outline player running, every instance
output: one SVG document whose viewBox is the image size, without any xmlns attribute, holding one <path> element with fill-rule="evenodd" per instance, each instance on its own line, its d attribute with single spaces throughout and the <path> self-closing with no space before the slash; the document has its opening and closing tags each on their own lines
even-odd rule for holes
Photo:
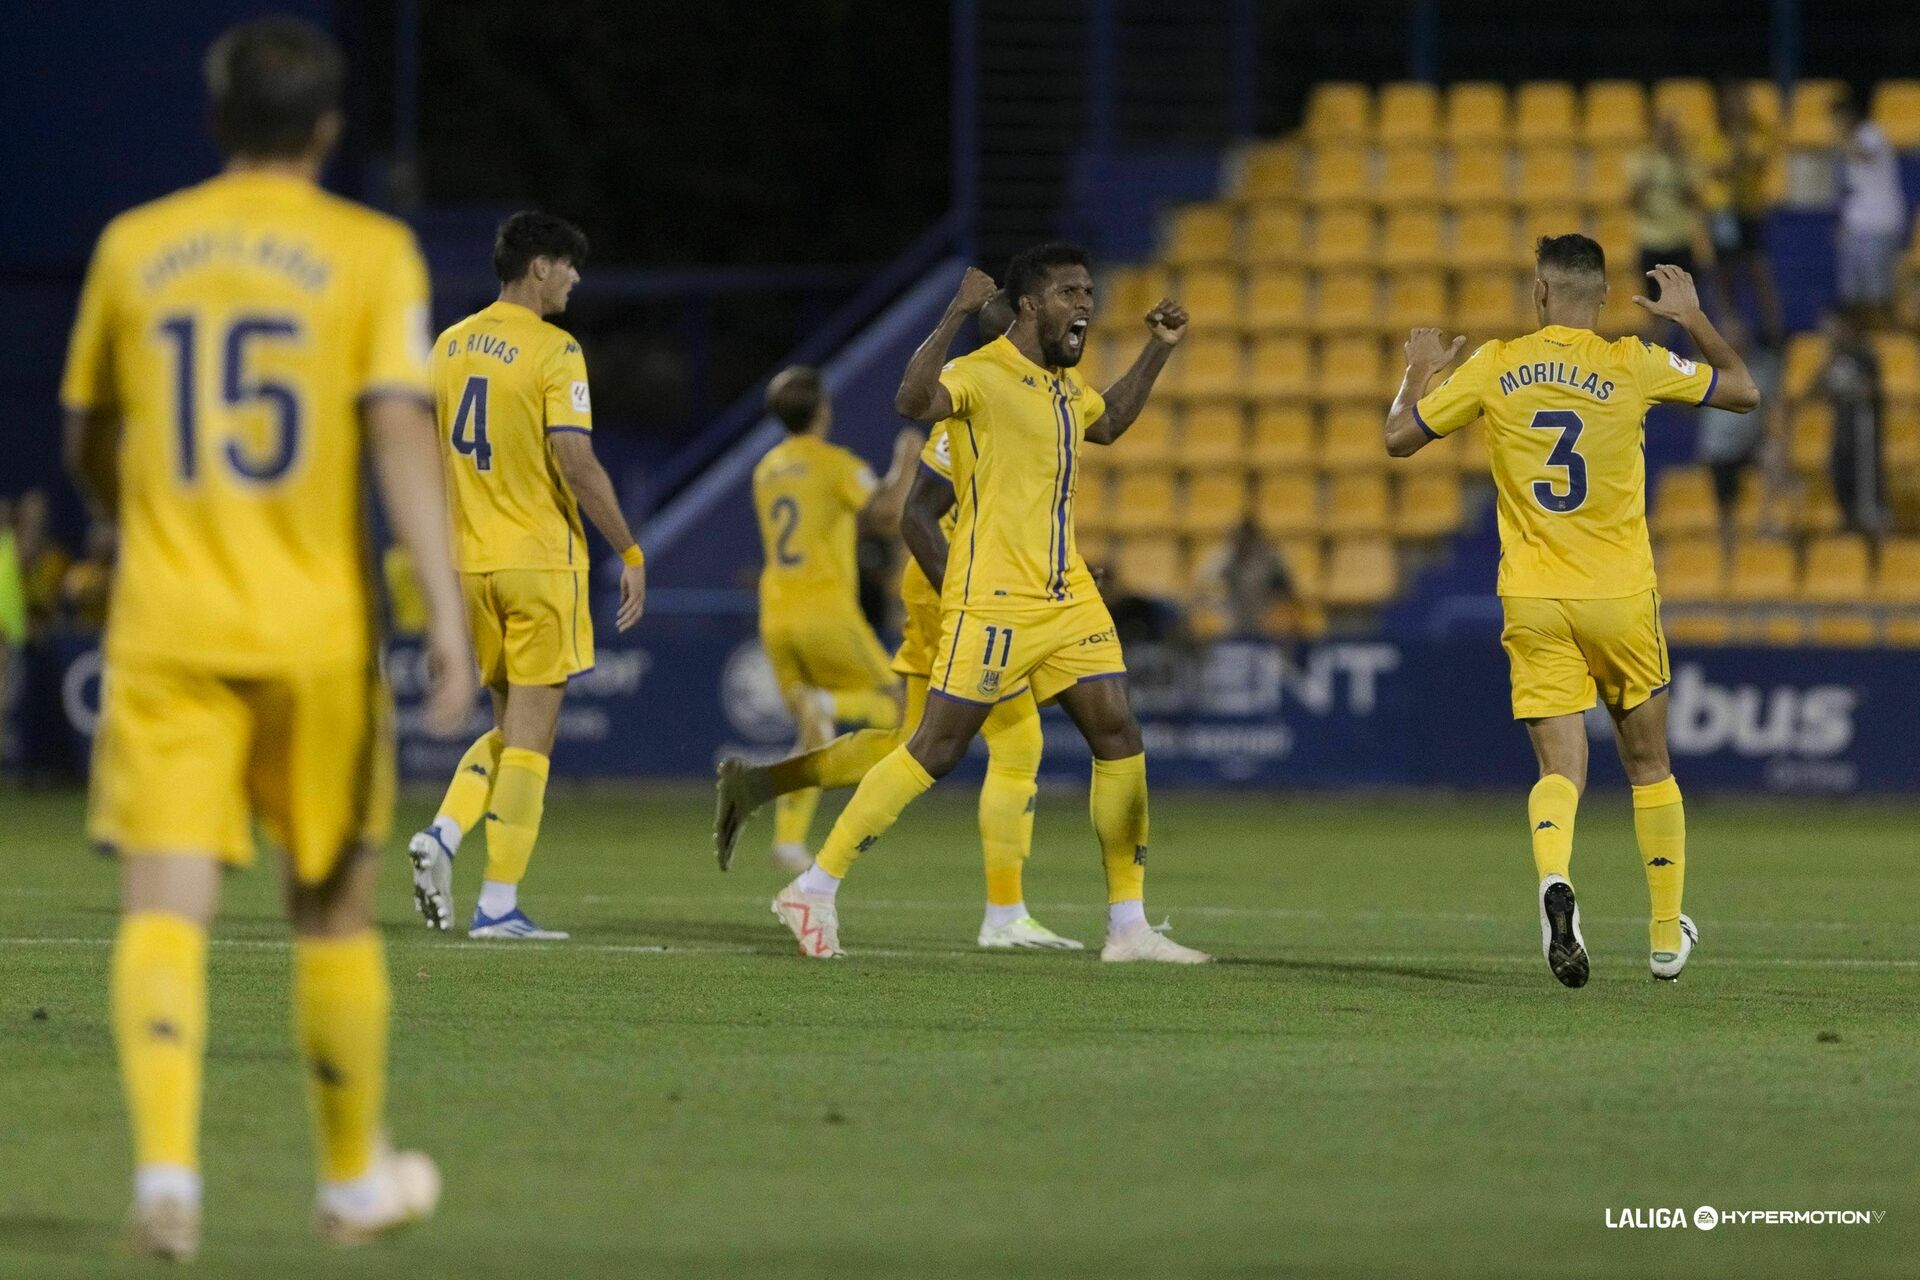
<svg viewBox="0 0 1920 1280">
<path fill-rule="evenodd" d="M 409 842 L 417 906 L 430 928 L 451 927 L 453 863 L 465 834 L 486 818 L 487 862 L 468 937 L 555 941 L 569 934 L 540 928 L 518 904 L 518 891 L 537 841 L 558 717 L 569 679 L 594 663 L 588 548 L 578 509 L 582 507 L 623 561 L 615 625 L 624 633 L 642 617 L 646 587 L 643 557 L 593 447 L 591 404 L 584 357 L 572 336 L 543 318 L 564 311 L 589 249 L 584 233 L 559 217 L 521 211 L 498 229 L 492 260 L 502 288 L 497 301 L 439 335 L 431 358 L 434 394 L 455 523 L 456 555 L 482 681 L 491 694 L 495 727 L 472 743 L 460 761 L 433 822 Z"/>
<path fill-rule="evenodd" d="M 1681 325 L 1704 355 L 1705 365 L 1632 337 L 1609 343 L 1593 331 L 1607 293 L 1604 255 L 1596 241 L 1574 234 L 1539 240 L 1534 298 L 1541 329 L 1517 340 L 1485 342 L 1445 383 L 1422 397 L 1426 385 L 1455 358 L 1465 338 L 1444 345 L 1436 329 L 1414 329 L 1406 346 L 1408 368 L 1384 427 L 1387 453 L 1403 458 L 1485 414 L 1502 547 L 1497 587 L 1506 619 L 1501 641 L 1510 659 L 1513 715 L 1526 724 L 1541 774 L 1529 797 L 1528 818 L 1538 882 L 1543 951 L 1552 973 L 1567 987 L 1584 986 L 1590 970 L 1569 873 L 1576 806 L 1585 787 L 1588 749 L 1583 713 L 1600 698 L 1614 721 L 1620 755 L 1633 790 L 1635 827 L 1651 899 L 1650 966 L 1655 979 L 1677 979 L 1700 937 L 1682 909 L 1686 829 L 1681 794 L 1670 768 L 1666 736 L 1669 666 L 1645 514 L 1644 418 L 1650 404 L 1675 401 L 1746 412 L 1758 405 L 1759 391 L 1740 357 L 1702 313 L 1691 276 L 1665 264 L 1649 272 L 1658 296 L 1633 298 L 1650 314 Z"/>
<path fill-rule="evenodd" d="M 833 410 L 817 370 L 796 365 L 781 371 L 768 385 L 766 406 L 791 434 L 762 458 L 753 472 L 753 499 L 765 555 L 759 586 L 759 635 L 782 695 L 798 728 L 798 747 L 803 753 L 827 746 L 837 724 L 859 725 L 888 737 L 901 721 L 901 689 L 888 667 L 885 651 L 859 607 L 856 533 L 895 536 L 923 434 L 910 428 L 898 434 L 888 475 L 880 481 L 856 454 L 828 442 Z M 811 863 L 806 841 L 820 794 L 817 783 L 778 792 L 772 856 L 776 865 L 793 872 Z M 731 840 L 722 863 L 731 858 Z"/>
<path fill-rule="evenodd" d="M 777 895 L 772 908 L 811 958 L 839 957 L 835 893 L 856 856 L 882 837 L 906 807 L 957 764 L 997 703 L 1029 694 L 1041 702 L 1057 698 L 1094 753 L 1091 808 L 1108 879 L 1109 923 L 1103 960 L 1202 963 L 1211 957 L 1175 943 L 1147 925 L 1142 898 L 1148 835 L 1145 762 L 1140 733 L 1127 700 L 1124 662 L 1111 618 L 1074 543 L 1073 502 L 1082 437 L 1110 444 L 1133 423 L 1188 322 L 1183 309 L 1165 300 L 1146 316 L 1150 337 L 1131 369 L 1103 397 L 1075 373 L 1094 306 L 1089 255 L 1078 246 L 1053 242 L 1016 255 L 1009 267 L 1007 293 L 1017 310 L 1007 334 L 942 368 L 954 335 L 997 291 L 990 277 L 970 268 L 938 326 L 910 360 L 894 404 L 904 416 L 929 423 L 952 419 L 953 486 L 957 497 L 957 531 L 942 573 L 942 630 L 934 651 L 928 705 L 911 738 L 869 770 L 812 865 Z"/>
<path fill-rule="evenodd" d="M 105 642 L 107 673 L 88 815 L 88 836 L 120 855 L 123 912 L 112 958 L 111 1015 L 130 1116 L 136 1165 L 129 1247 L 139 1256 L 185 1261 L 199 1249 L 202 1192 L 198 1150 L 207 1011 L 206 946 L 223 867 L 251 863 L 255 820 L 286 863 L 296 1031 L 319 1146 L 316 1227 L 331 1244 L 356 1244 L 434 1211 L 440 1176 L 428 1156 L 388 1149 L 384 1111 L 390 992 L 372 912 L 377 856 L 392 817 L 394 750 L 363 537 L 360 468 L 368 454 L 388 519 L 416 567 L 429 618 L 429 728 L 456 732 L 474 697 L 469 642 L 453 571 L 427 395 L 427 272 L 404 225 L 320 190 L 317 176 L 341 129 L 342 56 L 331 40 L 305 23 L 278 17 L 237 26 L 216 40 L 205 62 L 214 134 L 227 163 L 220 176 L 119 215 L 103 231 L 86 277 L 62 388 L 69 467 L 102 515 L 117 518 L 121 545 Z"/>
<path fill-rule="evenodd" d="M 891 669 L 906 680 L 906 713 L 900 730 L 861 730 L 767 767 L 753 767 L 736 757 L 721 761 L 717 786 L 716 847 L 725 870 L 742 824 L 758 804 L 800 788 L 854 786 L 872 765 L 899 746 L 923 715 L 940 627 L 940 590 L 956 509 L 948 420 L 933 427 L 908 493 L 900 527 L 912 555 L 903 575 L 904 635 Z M 978 809 L 985 868 L 987 902 L 976 943 L 982 948 L 1082 950 L 1083 946 L 1035 921 L 1024 904 L 1023 866 L 1031 851 L 1037 774 L 1043 747 L 1038 705 L 1029 693 L 996 704 L 981 729 L 990 756 Z M 1005 333 L 1013 321 L 1013 308 L 1002 291 L 978 312 L 978 330 L 989 341 Z"/>
</svg>

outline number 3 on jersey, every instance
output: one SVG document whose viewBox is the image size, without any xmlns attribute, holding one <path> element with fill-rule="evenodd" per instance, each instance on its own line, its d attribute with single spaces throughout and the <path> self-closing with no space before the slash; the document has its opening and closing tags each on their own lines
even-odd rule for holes
<svg viewBox="0 0 1920 1280">
<path fill-rule="evenodd" d="M 1535 499 L 1545 510 L 1558 514 L 1570 513 L 1582 506 L 1588 494 L 1588 478 L 1586 460 L 1575 448 L 1584 428 L 1582 419 L 1573 410 L 1537 411 L 1529 425 L 1532 429 L 1554 430 L 1560 433 L 1546 459 L 1547 465 L 1565 468 L 1565 491 L 1560 493 L 1553 481 L 1541 480 L 1533 482 L 1532 492 Z"/>
<path fill-rule="evenodd" d="M 488 379 L 484 376 L 477 375 L 469 377 L 463 389 L 452 428 L 451 445 L 460 455 L 472 457 L 476 470 L 483 472 L 490 471 L 493 452 L 488 440 L 487 425 Z"/>
</svg>

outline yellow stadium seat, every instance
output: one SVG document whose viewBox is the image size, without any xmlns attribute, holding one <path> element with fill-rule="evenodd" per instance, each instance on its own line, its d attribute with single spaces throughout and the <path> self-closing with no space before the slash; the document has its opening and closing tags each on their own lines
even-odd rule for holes
<svg viewBox="0 0 1920 1280">
<path fill-rule="evenodd" d="M 1119 468 L 1159 468 L 1170 464 L 1175 454 L 1174 418 L 1164 404 L 1150 402 L 1120 440 L 1107 450 L 1111 464 Z"/>
<path fill-rule="evenodd" d="M 1458 473 L 1451 471 L 1421 471 L 1402 476 L 1398 485 L 1398 498 L 1394 508 L 1394 532 L 1398 537 L 1408 539 L 1431 539 L 1451 534 L 1460 526 L 1463 514 L 1462 489 Z"/>
<path fill-rule="evenodd" d="M 1423 82 L 1396 82 L 1385 85 L 1379 93 L 1377 135 L 1383 145 L 1402 143 L 1432 143 L 1438 132 L 1438 93 L 1433 85 Z"/>
<path fill-rule="evenodd" d="M 1580 205 L 1569 203 L 1532 203 L 1522 209 L 1518 218 L 1519 233 L 1515 262 L 1531 271 L 1535 263 L 1535 246 L 1540 236 L 1556 236 L 1573 232 L 1586 233 L 1589 224 Z"/>
<path fill-rule="evenodd" d="M 1097 283 L 1097 295 L 1103 312 L 1119 311 L 1130 314 L 1144 314 L 1158 296 L 1148 296 L 1157 288 L 1163 289 L 1170 276 L 1158 267 L 1116 266 L 1105 269 Z"/>
<path fill-rule="evenodd" d="M 1451 451 L 1458 470 L 1464 474 L 1487 474 L 1490 469 L 1490 451 L 1484 418 L 1479 418 L 1449 438 L 1452 447 Z"/>
<path fill-rule="evenodd" d="M 1884 418 L 1883 462 L 1891 470 L 1920 467 L 1920 405 L 1899 401 L 1886 404 Z"/>
<path fill-rule="evenodd" d="M 1882 643 L 1891 647 L 1906 648 L 1920 647 L 1920 613 L 1908 614 L 1897 614 L 1887 618 L 1880 637 Z"/>
<path fill-rule="evenodd" d="M 1624 287 L 1617 281 L 1610 281 L 1610 292 L 1598 319 L 1597 332 L 1610 339 L 1637 334 L 1646 326 L 1647 314 L 1630 300 L 1638 290 L 1632 286 Z"/>
<path fill-rule="evenodd" d="M 1109 473 L 1103 469 L 1090 469 L 1085 464 L 1095 456 L 1107 455 L 1111 450 L 1098 446 L 1087 446 L 1081 453 L 1082 464 L 1074 501 L 1075 530 L 1083 543 L 1088 536 L 1101 536 L 1114 530 L 1119 522 L 1114 507 Z"/>
<path fill-rule="evenodd" d="M 1662 618 L 1662 624 L 1669 643 L 1688 646 L 1722 646 L 1730 643 L 1734 637 L 1730 619 L 1723 611 L 1711 609 L 1687 609 Z"/>
<path fill-rule="evenodd" d="M 1713 86 L 1705 78 L 1662 79 L 1654 84 L 1651 100 L 1652 119 L 1672 118 L 1689 140 L 1696 143 L 1719 132 L 1717 96 Z"/>
<path fill-rule="evenodd" d="M 1489 204 L 1502 205 L 1511 203 L 1514 197 L 1509 176 L 1509 154 L 1505 146 L 1463 146 L 1454 148 L 1450 157 L 1444 191 L 1446 201 L 1457 208 L 1466 209 Z"/>
<path fill-rule="evenodd" d="M 1296 593 L 1307 600 L 1316 599 L 1321 594 L 1324 576 L 1324 565 L 1320 539 L 1311 537 L 1296 537 L 1280 540 L 1277 548 L 1286 567 Z"/>
<path fill-rule="evenodd" d="M 1395 209 L 1388 217 L 1380 246 L 1379 262 L 1386 267 L 1429 267 L 1443 265 L 1448 259 L 1444 219 L 1437 210 L 1425 207 Z"/>
<path fill-rule="evenodd" d="M 1521 150 L 1517 188 L 1519 201 L 1528 206 L 1547 204 L 1569 204 L 1577 201 L 1582 190 L 1574 150 L 1563 145 L 1535 145 Z"/>
<path fill-rule="evenodd" d="M 1431 144 L 1394 146 L 1385 153 L 1378 191 L 1380 203 L 1390 208 L 1433 203 L 1439 200 L 1441 191 L 1440 151 Z"/>
<path fill-rule="evenodd" d="M 1807 399 L 1791 408 L 1789 456 L 1795 470 L 1820 471 L 1827 467 L 1831 454 L 1833 430 L 1833 417 L 1830 404 L 1825 400 Z"/>
<path fill-rule="evenodd" d="M 1323 82 L 1315 86 L 1309 97 L 1305 118 L 1304 133 L 1315 141 L 1333 140 L 1356 141 L 1371 134 L 1373 109 L 1371 90 L 1364 84 L 1341 82 Z"/>
<path fill-rule="evenodd" d="M 1832 104 L 1847 93 L 1845 82 L 1835 79 L 1803 79 L 1794 85 L 1789 104 L 1786 138 L 1789 147 L 1826 150 L 1834 147 L 1838 141 L 1832 110 Z"/>
<path fill-rule="evenodd" d="M 1844 525 L 1844 519 L 1827 477 L 1823 474 L 1807 478 L 1801 502 L 1795 510 L 1794 527 L 1803 535 L 1814 535 L 1838 532 Z"/>
<path fill-rule="evenodd" d="M 1381 471 L 1357 471 L 1337 474 L 1331 481 L 1323 527 L 1330 533 L 1338 535 L 1378 533 L 1388 529 L 1390 517 L 1387 477 Z"/>
<path fill-rule="evenodd" d="M 1377 336 L 1369 335 L 1332 338 L 1323 343 L 1314 392 L 1322 400 L 1354 398 L 1383 401 L 1390 393 L 1382 387 L 1386 377 Z"/>
<path fill-rule="evenodd" d="M 1388 277 L 1387 296 L 1382 324 L 1385 331 L 1403 342 L 1408 331 L 1415 327 L 1447 325 L 1452 309 L 1446 274 L 1437 270 L 1396 271 Z"/>
<path fill-rule="evenodd" d="M 1307 275 L 1302 271 L 1289 269 L 1268 269 L 1253 273 L 1246 284 L 1245 321 L 1248 328 L 1257 331 L 1289 331 L 1308 327 L 1311 318 Z"/>
<path fill-rule="evenodd" d="M 1327 563 L 1322 598 L 1331 606 L 1372 606 L 1391 598 L 1397 589 L 1397 568 L 1393 543 L 1377 536 L 1344 539 L 1335 542 Z"/>
<path fill-rule="evenodd" d="M 1362 147 L 1342 144 L 1318 145 L 1313 152 L 1311 177 L 1308 187 L 1308 198 L 1315 204 L 1338 204 L 1370 201 L 1372 191 L 1372 154 Z"/>
<path fill-rule="evenodd" d="M 1230 262 L 1236 257 L 1238 248 L 1238 217 L 1233 207 L 1223 203 L 1189 205 L 1176 210 L 1169 219 L 1167 228 L 1165 260 L 1176 267 Z"/>
<path fill-rule="evenodd" d="M 1183 531 L 1192 537 L 1222 534 L 1237 526 L 1250 507 L 1246 473 L 1238 467 L 1210 469 L 1193 473 L 1188 480 L 1181 524 Z"/>
<path fill-rule="evenodd" d="M 1771 132 L 1778 132 L 1786 118 L 1778 83 L 1774 80 L 1757 78 L 1746 81 L 1746 89 L 1750 111 L 1755 122 L 1758 126 Z"/>
<path fill-rule="evenodd" d="M 1182 421 L 1178 458 L 1183 465 L 1191 467 L 1241 466 L 1247 457 L 1245 413 L 1238 402 L 1198 404 L 1187 411 Z"/>
<path fill-rule="evenodd" d="M 1717 529 L 1717 509 L 1709 473 L 1703 466 L 1665 469 L 1658 479 L 1651 521 L 1653 529 L 1664 538 Z"/>
<path fill-rule="evenodd" d="M 1509 269 L 1516 256 L 1514 220 L 1509 210 L 1502 207 L 1463 211 L 1456 219 L 1451 258 L 1452 266 L 1463 271 L 1486 268 Z"/>
<path fill-rule="evenodd" d="M 1238 330 L 1242 323 L 1241 296 L 1241 272 L 1236 268 L 1208 266 L 1182 269 L 1172 292 L 1188 310 L 1194 337 Z M 1139 318 L 1159 299 L 1155 298 L 1129 313 L 1135 327 L 1139 324 Z"/>
<path fill-rule="evenodd" d="M 1371 207 L 1322 207 L 1314 219 L 1310 257 L 1313 264 L 1321 268 L 1364 265 L 1372 262 L 1375 255 L 1375 219 Z"/>
<path fill-rule="evenodd" d="M 1783 384 L 1783 389 L 1789 400 L 1797 400 L 1810 394 L 1815 380 L 1824 368 L 1828 357 L 1828 342 L 1823 335 L 1811 333 L 1794 334 L 1787 343 Z"/>
<path fill-rule="evenodd" d="M 1819 615 L 1814 619 L 1809 637 L 1815 645 L 1830 647 L 1867 648 L 1875 644 L 1876 634 L 1875 620 L 1872 615 L 1862 610 L 1841 610 Z"/>
<path fill-rule="evenodd" d="M 1920 538 L 1890 538 L 1883 542 L 1872 588 L 1872 597 L 1878 604 L 1901 607 L 1920 607 Z"/>
<path fill-rule="evenodd" d="M 1110 565 L 1116 576 L 1130 590 L 1144 595 L 1176 602 L 1185 600 L 1189 582 L 1188 567 L 1179 541 L 1173 537 L 1129 536 L 1115 541 Z"/>
<path fill-rule="evenodd" d="M 1761 643 L 1778 647 L 1793 647 L 1804 645 L 1808 640 L 1808 629 L 1804 620 L 1797 612 L 1765 612 L 1760 619 L 1757 636 Z"/>
<path fill-rule="evenodd" d="M 1768 539 L 1742 541 L 1736 548 L 1727 582 L 1727 595 L 1730 600 L 1742 602 L 1779 602 L 1793 599 L 1798 593 L 1798 577 L 1795 553 L 1791 545 L 1783 541 Z"/>
<path fill-rule="evenodd" d="M 1802 598 L 1814 603 L 1829 604 L 1861 603 L 1869 596 L 1869 549 L 1864 538 L 1853 534 L 1817 539 L 1806 550 Z"/>
<path fill-rule="evenodd" d="M 1521 311 L 1520 296 L 1511 267 L 1504 264 L 1500 268 L 1474 271 L 1463 275 L 1455 315 L 1456 326 L 1471 333 L 1512 337 L 1515 331 L 1526 327 L 1528 318 Z"/>
<path fill-rule="evenodd" d="M 1576 135 L 1576 98 L 1574 88 L 1565 81 L 1531 81 L 1521 85 L 1517 94 L 1515 112 L 1515 139 L 1521 143 L 1571 143 Z"/>
<path fill-rule="evenodd" d="M 1346 471 L 1357 470 L 1384 472 L 1389 462 L 1383 444 L 1383 419 L 1386 405 L 1355 400 L 1330 406 L 1324 416 L 1319 464 L 1326 471 Z"/>
<path fill-rule="evenodd" d="M 1884 80 L 1876 86 L 1872 103 L 1872 117 L 1887 135 L 1893 146 L 1899 149 L 1920 148 L 1920 79 Z"/>
<path fill-rule="evenodd" d="M 1377 278 L 1373 270 L 1349 268 L 1321 274 L 1315 310 L 1316 326 L 1324 332 L 1377 331 L 1380 322 L 1379 287 Z"/>
<path fill-rule="evenodd" d="M 1253 426 L 1252 463 L 1260 468 L 1311 467 L 1316 451 L 1316 434 L 1313 410 L 1304 402 L 1261 405 L 1256 412 Z"/>
<path fill-rule="evenodd" d="M 1260 338 L 1253 344 L 1246 388 L 1249 395 L 1265 399 L 1280 399 L 1307 396 L 1312 388 L 1313 366 L 1308 341 L 1302 336 L 1284 335 Z"/>
<path fill-rule="evenodd" d="M 1137 356 L 1144 333 L 1140 330 L 1128 331 L 1109 325 L 1095 331 L 1089 338 L 1080 368 L 1082 375 L 1089 384 L 1098 387 L 1108 386 L 1125 372 Z"/>
<path fill-rule="evenodd" d="M 1320 526 L 1318 478 L 1315 473 L 1290 470 L 1262 472 L 1258 475 L 1254 512 L 1262 530 L 1269 535 L 1283 536 L 1316 533 Z"/>
<path fill-rule="evenodd" d="M 1882 395 L 1887 400 L 1913 401 L 1920 398 L 1920 341 L 1909 333 L 1879 332 L 1872 339 L 1879 363 Z"/>
<path fill-rule="evenodd" d="M 1228 336 L 1197 334 L 1184 342 L 1178 363 L 1180 371 L 1174 381 L 1174 394 L 1187 399 L 1237 397 L 1242 393 L 1244 376 L 1242 343 L 1237 335 Z"/>
<path fill-rule="evenodd" d="M 1586 86 L 1583 123 L 1583 134 L 1589 145 L 1637 144 L 1645 138 L 1648 131 L 1646 90 L 1639 82 L 1628 80 L 1596 80 Z"/>
<path fill-rule="evenodd" d="M 1716 537 L 1696 536 L 1676 539 L 1663 539 L 1658 545 L 1656 558 L 1658 579 L 1662 596 L 1677 603 L 1718 600 L 1724 597 L 1726 589 L 1726 575 L 1721 544 Z"/>
<path fill-rule="evenodd" d="M 1171 530 L 1176 524 L 1176 487 L 1173 471 L 1156 468 L 1128 472 L 1120 478 L 1113 500 L 1112 508 L 1117 528 L 1128 531 L 1157 532 Z"/>
<path fill-rule="evenodd" d="M 1305 169 L 1305 148 L 1295 140 L 1254 144 L 1240 156 L 1235 191 L 1241 199 L 1252 202 L 1271 200 L 1299 200 Z"/>
<path fill-rule="evenodd" d="M 1248 214 L 1243 241 L 1243 256 L 1249 264 L 1277 263 L 1296 263 L 1304 260 L 1307 242 L 1305 213 L 1301 205 L 1295 204 L 1268 203 L 1253 206 Z"/>
<path fill-rule="evenodd" d="M 1596 146 L 1588 153 L 1587 174 L 1582 187 L 1582 199 L 1609 211 L 1625 208 L 1631 196 L 1630 164 L 1633 148 L 1618 146 Z"/>
<path fill-rule="evenodd" d="M 1601 245 L 1610 268 L 1610 272 L 1630 272 L 1637 266 L 1637 241 L 1632 210 L 1624 208 L 1598 209 L 1593 220 L 1593 235 Z"/>
<path fill-rule="evenodd" d="M 1495 81 L 1455 82 L 1446 93 L 1445 132 L 1451 145 L 1490 143 L 1504 145 L 1510 129 L 1507 87 Z"/>
</svg>

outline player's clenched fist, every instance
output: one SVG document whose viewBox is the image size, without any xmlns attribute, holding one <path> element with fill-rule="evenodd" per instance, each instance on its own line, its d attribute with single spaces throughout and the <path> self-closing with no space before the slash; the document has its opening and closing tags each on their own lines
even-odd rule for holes
<svg viewBox="0 0 1920 1280">
<path fill-rule="evenodd" d="M 962 314 L 975 314 L 998 292 L 998 287 L 989 275 L 977 268 L 969 267 L 963 277 L 953 301 L 953 307 Z"/>
<path fill-rule="evenodd" d="M 1437 370 L 1452 362 L 1466 341 L 1465 335 L 1456 336 L 1448 345 L 1437 327 L 1422 327 L 1413 329 L 1405 346 L 1406 359 L 1409 366 Z"/>
<path fill-rule="evenodd" d="M 1177 345 L 1185 335 L 1188 323 L 1188 314 L 1182 306 L 1170 298 L 1164 298 L 1145 316 L 1145 321 L 1154 337 L 1169 345 Z"/>
</svg>

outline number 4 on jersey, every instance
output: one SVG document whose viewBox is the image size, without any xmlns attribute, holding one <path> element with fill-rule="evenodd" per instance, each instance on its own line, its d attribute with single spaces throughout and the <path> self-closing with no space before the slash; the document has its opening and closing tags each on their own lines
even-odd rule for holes
<svg viewBox="0 0 1920 1280">
<path fill-rule="evenodd" d="M 493 451 L 488 441 L 487 426 L 487 376 L 470 376 L 463 389 L 452 428 L 451 445 L 460 455 L 472 457 L 476 470 L 483 472 L 490 470 Z"/>
</svg>

